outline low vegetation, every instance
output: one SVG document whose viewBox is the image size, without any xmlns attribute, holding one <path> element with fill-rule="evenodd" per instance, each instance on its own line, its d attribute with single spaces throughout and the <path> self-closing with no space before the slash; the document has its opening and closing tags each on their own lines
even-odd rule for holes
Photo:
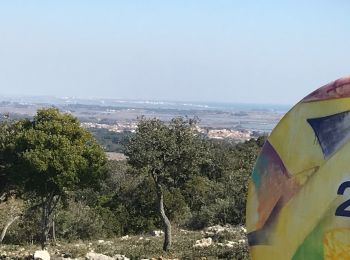
<svg viewBox="0 0 350 260">
<path fill-rule="evenodd" d="M 116 255 L 124 255 L 130 259 L 186 259 L 190 260 L 195 259 L 249 259 L 247 244 L 224 243 L 226 241 L 239 240 L 235 237 L 229 237 L 230 240 L 219 240 L 223 242 L 213 242 L 210 246 L 204 247 L 194 247 L 195 242 L 203 238 L 203 234 L 198 231 L 185 231 L 176 229 L 173 233 L 173 240 L 172 249 L 167 252 L 163 252 L 162 245 L 163 237 L 156 237 L 145 234 L 135 236 L 122 237 L 105 240 L 86 240 L 84 241 L 78 240 L 73 243 L 68 243 L 64 241 L 50 245 L 47 249 L 53 258 L 60 258 L 58 257 L 85 259 L 86 254 L 92 251 L 101 254 L 112 257 Z M 3 245 L 1 248 L 0 258 L 11 257 L 29 258 L 38 248 L 32 245 Z"/>
</svg>

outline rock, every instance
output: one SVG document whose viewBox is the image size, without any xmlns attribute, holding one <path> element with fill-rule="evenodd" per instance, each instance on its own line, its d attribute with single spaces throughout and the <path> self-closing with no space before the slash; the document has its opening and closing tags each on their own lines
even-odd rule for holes
<svg viewBox="0 0 350 260">
<path fill-rule="evenodd" d="M 211 246 L 213 243 L 212 238 L 208 237 L 210 238 L 204 238 L 200 240 L 198 240 L 194 243 L 196 244 L 192 246 L 195 248 L 203 248 Z"/>
<path fill-rule="evenodd" d="M 107 239 L 107 241 L 103 240 L 100 240 L 96 241 L 100 244 L 102 244 L 111 245 L 112 243 L 112 241 L 108 241 Z"/>
<path fill-rule="evenodd" d="M 247 242 L 247 240 L 245 239 L 242 239 L 238 240 L 238 243 L 241 244 L 246 244 Z"/>
<path fill-rule="evenodd" d="M 216 241 L 217 239 L 220 235 L 222 233 L 226 231 L 226 228 L 220 225 L 216 225 L 214 226 L 213 226 L 206 228 L 203 234 L 204 237 L 210 237 L 215 239 Z"/>
<path fill-rule="evenodd" d="M 56 257 L 58 258 L 54 258 L 54 260 L 81 260 L 85 258 L 77 258 L 63 257 Z"/>
<path fill-rule="evenodd" d="M 129 236 L 127 235 L 123 236 L 122 235 L 121 240 L 128 240 L 129 238 Z"/>
<path fill-rule="evenodd" d="M 227 241 L 226 246 L 227 247 L 232 248 L 236 246 L 237 244 L 238 246 L 238 242 L 232 241 Z"/>
<path fill-rule="evenodd" d="M 160 230 L 155 230 L 151 232 L 151 235 L 157 237 L 163 236 L 164 234 L 164 232 Z"/>
<path fill-rule="evenodd" d="M 115 260 L 113 259 L 115 258 L 111 257 L 105 255 L 92 252 L 90 252 L 86 254 L 85 259 L 88 260 Z"/>
<path fill-rule="evenodd" d="M 128 258 L 124 255 L 123 255 L 118 254 L 114 256 L 114 259 L 117 260 L 131 260 Z"/>
<path fill-rule="evenodd" d="M 72 254 L 68 253 L 64 253 L 63 252 L 62 257 L 68 259 L 72 258 Z"/>
<path fill-rule="evenodd" d="M 243 226 L 235 226 L 227 225 L 223 226 L 219 225 L 214 225 L 216 226 L 212 226 L 205 229 L 204 232 L 203 236 L 206 237 L 210 237 L 215 241 L 221 241 L 227 238 L 228 236 L 231 240 L 233 238 L 238 240 L 246 240 L 246 228 Z M 246 243 L 242 241 L 241 244 Z"/>
<path fill-rule="evenodd" d="M 188 230 L 180 229 L 180 232 L 184 232 L 182 233 L 187 234 L 190 232 Z"/>
<path fill-rule="evenodd" d="M 44 250 L 37 250 L 39 251 L 35 251 L 34 255 L 34 259 L 43 260 L 50 260 L 50 253 L 49 255 L 48 251 Z"/>
</svg>

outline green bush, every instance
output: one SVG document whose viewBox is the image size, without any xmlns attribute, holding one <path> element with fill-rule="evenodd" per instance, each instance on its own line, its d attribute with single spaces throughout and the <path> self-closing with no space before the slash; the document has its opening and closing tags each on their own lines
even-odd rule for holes
<svg viewBox="0 0 350 260">
<path fill-rule="evenodd" d="M 40 221 L 41 216 L 40 212 L 37 208 L 31 209 L 27 209 L 23 214 L 18 221 L 14 222 L 14 224 L 10 227 L 4 240 L 5 243 L 21 244 L 39 242 L 41 234 L 40 231 L 41 230 Z"/>
<path fill-rule="evenodd" d="M 189 221 L 192 216 L 191 211 L 185 200 L 185 199 L 180 189 L 171 187 L 170 189 L 165 191 L 164 197 L 165 203 L 165 207 L 166 207 L 169 219 L 173 222 L 173 224 L 180 226 L 184 226 Z"/>
<path fill-rule="evenodd" d="M 104 222 L 97 209 L 92 208 L 81 202 L 69 201 L 68 207 L 59 210 L 55 218 L 56 230 L 56 237 L 70 240 L 85 239 L 96 239 L 101 237 L 105 237 L 107 233 L 104 229 Z"/>
</svg>

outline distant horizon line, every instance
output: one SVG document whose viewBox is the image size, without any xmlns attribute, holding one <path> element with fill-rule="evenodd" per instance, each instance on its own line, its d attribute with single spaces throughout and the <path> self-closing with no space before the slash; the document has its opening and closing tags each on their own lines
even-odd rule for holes
<svg viewBox="0 0 350 260">
<path fill-rule="evenodd" d="M 110 101 L 131 102 L 156 102 L 179 103 L 186 103 L 209 104 L 222 104 L 253 105 L 262 105 L 267 106 L 265 105 L 275 106 L 292 107 L 292 104 L 274 103 L 247 102 L 227 101 L 207 101 L 185 100 L 181 100 L 159 99 L 144 99 L 122 98 L 98 97 L 90 97 L 68 96 L 44 95 L 38 95 L 16 94 L 0 94 L 0 98 L 53 98 L 63 100 L 75 99 L 78 100 L 92 100 L 101 101 L 106 100 Z M 187 104 L 182 104 L 185 105 Z"/>
</svg>

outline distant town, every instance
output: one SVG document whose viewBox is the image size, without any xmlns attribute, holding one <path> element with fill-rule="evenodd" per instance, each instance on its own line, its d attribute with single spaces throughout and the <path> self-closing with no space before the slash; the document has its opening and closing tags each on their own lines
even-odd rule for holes
<svg viewBox="0 0 350 260">
<path fill-rule="evenodd" d="M 104 129 L 109 131 L 118 133 L 127 132 L 135 132 L 137 125 L 138 119 L 142 116 L 149 118 L 158 118 L 164 121 L 168 121 L 172 118 L 179 116 L 198 119 L 198 123 L 197 130 L 209 138 L 218 139 L 227 139 L 236 142 L 240 142 L 269 133 L 290 107 L 286 106 L 276 105 L 242 104 L 212 103 L 184 102 L 152 101 L 131 101 L 108 99 L 81 99 L 65 97 L 64 98 L 48 97 L 0 97 L 0 113 L 8 116 L 12 118 L 31 117 L 36 113 L 37 109 L 53 106 L 58 107 L 61 111 L 73 114 L 78 117 L 81 122 L 82 126 L 88 129 Z"/>
<path fill-rule="evenodd" d="M 205 135 L 209 138 L 218 139 L 230 139 L 234 140 L 238 142 L 244 141 L 259 136 L 259 133 L 255 131 L 247 130 L 222 129 L 212 129 L 197 127 L 197 131 Z M 82 125 L 84 128 L 91 129 L 106 129 L 109 131 L 119 133 L 125 132 L 125 131 L 133 133 L 136 131 L 137 126 L 137 122 L 127 123 L 104 124 L 89 122 L 83 122 Z"/>
</svg>

